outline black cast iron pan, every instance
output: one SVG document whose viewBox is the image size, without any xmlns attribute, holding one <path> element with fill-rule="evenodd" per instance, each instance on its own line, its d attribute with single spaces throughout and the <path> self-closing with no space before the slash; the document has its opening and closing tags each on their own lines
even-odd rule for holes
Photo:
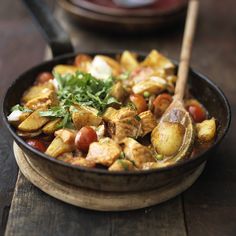
<svg viewBox="0 0 236 236">
<path fill-rule="evenodd" d="M 196 156 L 183 162 L 177 163 L 176 165 L 158 169 L 141 171 L 119 172 L 111 172 L 101 169 L 92 169 L 81 167 L 71 165 L 55 159 L 44 154 L 34 149 L 23 141 L 24 140 L 17 136 L 14 128 L 10 126 L 7 120 L 7 116 L 10 112 L 10 108 L 19 102 L 24 91 L 32 84 L 39 73 L 45 71 L 51 71 L 54 66 L 58 64 L 66 64 L 72 62 L 76 54 L 73 51 L 73 47 L 68 36 L 58 24 L 44 3 L 40 0 L 23 0 L 42 28 L 48 42 L 51 47 L 54 59 L 50 60 L 32 68 L 19 76 L 9 88 L 6 93 L 3 102 L 2 116 L 5 124 L 16 142 L 28 156 L 33 163 L 39 166 L 52 176 L 66 182 L 74 185 L 91 189 L 110 191 L 142 191 L 160 187 L 182 178 L 193 171 L 199 166 L 208 158 L 213 154 L 220 142 L 224 137 L 229 127 L 231 118 L 230 109 L 227 99 L 218 87 L 206 77 L 190 69 L 189 80 L 189 86 L 194 96 L 205 105 L 210 114 L 216 118 L 219 124 L 217 137 L 214 144 L 208 149 Z M 118 52 L 80 52 L 78 53 L 87 53 L 93 56 L 99 53 L 105 54 L 112 57 Z M 142 58 L 146 54 L 140 54 Z"/>
</svg>

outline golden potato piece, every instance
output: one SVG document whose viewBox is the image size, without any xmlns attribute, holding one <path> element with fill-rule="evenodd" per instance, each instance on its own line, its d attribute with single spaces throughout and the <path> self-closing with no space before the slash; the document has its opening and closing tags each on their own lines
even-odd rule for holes
<svg viewBox="0 0 236 236">
<path fill-rule="evenodd" d="M 45 134 L 49 134 L 49 135 L 54 133 L 55 131 L 59 129 L 59 126 L 61 122 L 61 118 L 57 118 L 57 119 L 51 121 L 44 126 L 42 130 Z"/>
<path fill-rule="evenodd" d="M 72 164 L 72 165 L 86 167 L 91 168 L 95 167 L 96 163 L 94 161 L 85 159 L 86 158 L 80 157 L 75 157 L 73 158 L 68 162 Z"/>
<path fill-rule="evenodd" d="M 216 134 L 216 122 L 214 118 L 211 118 L 213 119 L 202 121 L 204 122 L 198 123 L 196 125 L 197 136 L 199 140 L 199 141 L 204 142 L 208 142 L 214 139 L 214 138 Z"/>
<path fill-rule="evenodd" d="M 143 66 L 151 66 L 149 67 L 164 69 L 166 74 L 169 75 L 175 74 L 174 73 L 175 67 L 173 63 L 167 58 L 161 54 L 157 51 L 156 50 L 152 50 L 150 53 L 141 64 Z"/>
<path fill-rule="evenodd" d="M 31 113 L 29 112 L 24 112 L 17 110 L 13 111 L 12 111 L 8 117 L 8 122 L 12 125 L 16 127 L 28 117 Z"/>
<path fill-rule="evenodd" d="M 74 145 L 76 133 L 76 131 L 71 129 L 64 128 L 59 130 L 58 129 L 55 133 L 55 136 L 58 137 L 60 137 L 64 143 L 70 144 Z"/>
<path fill-rule="evenodd" d="M 118 82 L 114 84 L 110 93 L 111 95 L 111 96 L 115 97 L 118 101 L 122 102 L 127 98 L 128 94 L 128 93 L 124 88 L 121 82 Z"/>
<path fill-rule="evenodd" d="M 53 91 L 55 90 L 54 86 L 51 82 L 48 82 L 41 84 L 30 87 L 23 95 L 22 100 L 23 103 L 26 103 L 31 100 L 43 95 L 43 94 L 47 94 L 48 92 Z"/>
<path fill-rule="evenodd" d="M 65 143 L 61 137 L 59 136 L 58 136 L 54 138 L 54 139 L 51 143 L 47 149 L 45 153 L 50 156 L 54 157 L 58 157 L 60 155 L 64 153 L 73 151 L 75 148 L 74 144 Z"/>
<path fill-rule="evenodd" d="M 41 116 L 39 114 L 40 111 L 43 111 L 43 109 L 39 109 L 35 111 L 22 122 L 18 127 L 19 130 L 27 132 L 35 131 L 39 129 L 50 120 L 49 118 Z"/>
<path fill-rule="evenodd" d="M 124 51 L 121 56 L 120 62 L 122 67 L 126 70 L 131 71 L 135 69 L 139 66 L 139 64 L 135 56 L 135 55 L 128 51 Z"/>
<path fill-rule="evenodd" d="M 139 82 L 132 87 L 133 92 L 136 94 L 142 94 L 145 92 L 147 92 L 151 94 L 157 94 L 161 92 L 166 89 L 167 85 L 167 84 L 166 80 L 160 77 L 156 76 L 151 76 L 151 77 L 146 79 L 146 80 Z"/>
<path fill-rule="evenodd" d="M 44 109 L 49 107 L 52 106 L 58 105 L 58 100 L 56 92 L 48 89 L 44 89 L 42 92 L 42 94 L 37 97 L 34 98 L 28 101 L 25 105 L 28 108 L 32 110 L 36 110 L 40 108 L 44 108 Z"/>
<path fill-rule="evenodd" d="M 77 130 L 83 127 L 84 126 L 98 126 L 102 121 L 102 117 L 101 117 L 97 115 L 98 111 L 96 109 L 84 106 L 75 105 L 71 107 L 72 116 L 72 120 Z"/>
<path fill-rule="evenodd" d="M 141 120 L 142 134 L 141 136 L 144 136 L 150 132 L 156 127 L 157 123 L 157 122 L 154 116 L 150 110 L 143 112 L 139 114 L 139 116 Z"/>
<path fill-rule="evenodd" d="M 77 66 L 69 65 L 57 65 L 53 68 L 53 72 L 56 73 L 63 75 L 64 74 L 73 74 L 77 71 L 79 71 L 79 68 Z"/>
<path fill-rule="evenodd" d="M 136 170 L 136 169 L 132 162 L 128 160 L 124 159 L 119 159 L 117 160 L 110 166 L 108 170 L 111 171 L 125 171 Z"/>
<path fill-rule="evenodd" d="M 108 122 L 109 121 L 113 120 L 116 115 L 118 114 L 118 110 L 115 109 L 111 107 L 108 107 L 104 113 L 103 116 L 104 121 Z"/>
<path fill-rule="evenodd" d="M 171 156 L 178 152 L 183 142 L 184 134 L 185 134 L 185 130 L 184 126 L 179 123 L 163 122 L 162 122 L 158 124 L 158 125 L 152 132 L 151 137 L 151 141 L 157 153 L 161 154 L 165 156 Z"/>
</svg>

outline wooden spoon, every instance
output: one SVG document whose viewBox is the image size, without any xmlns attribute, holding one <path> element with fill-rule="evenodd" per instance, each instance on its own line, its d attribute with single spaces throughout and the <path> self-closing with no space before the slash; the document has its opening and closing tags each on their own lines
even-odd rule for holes
<svg viewBox="0 0 236 236">
<path fill-rule="evenodd" d="M 190 58 L 196 23 L 198 13 L 199 3 L 197 0 L 190 0 L 188 10 L 184 34 L 179 66 L 178 73 L 178 79 L 176 84 L 175 93 L 173 101 L 161 118 L 160 122 L 157 127 L 153 130 L 151 140 L 152 138 L 152 143 L 156 151 L 164 156 L 164 160 L 173 164 L 181 159 L 188 157 L 192 149 L 195 137 L 195 131 L 192 119 L 187 111 L 186 111 L 183 100 L 185 89 L 187 83 L 189 67 Z"/>
</svg>

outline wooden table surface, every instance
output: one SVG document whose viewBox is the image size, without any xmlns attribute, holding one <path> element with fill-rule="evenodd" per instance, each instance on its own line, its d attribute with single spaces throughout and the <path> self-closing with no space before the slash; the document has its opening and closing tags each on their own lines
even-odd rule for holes
<svg viewBox="0 0 236 236">
<path fill-rule="evenodd" d="M 203 73 L 220 86 L 227 96 L 230 102 L 233 116 L 230 131 L 226 138 L 221 145 L 216 155 L 209 160 L 205 170 L 197 182 L 189 189 L 179 196 L 163 204 L 145 209 L 128 212 L 116 213 L 106 213 L 87 210 L 68 205 L 50 197 L 29 183 L 18 171 L 12 151 L 12 139 L 0 120 L 0 235 L 30 235 L 141 235 L 204 235 L 220 236 L 225 235 L 236 235 L 236 147 L 235 143 L 236 135 L 234 131 L 236 127 L 235 117 L 236 109 L 236 84 L 235 80 L 236 26 L 235 14 L 236 2 L 232 0 L 219 1 L 210 0 L 201 2 L 200 17 L 194 48 L 192 63 L 193 67 Z M 20 1 L 2 0 L 0 10 L 0 69 L 1 73 L 0 86 L 0 99 L 2 100 L 2 93 L 17 76 L 27 69 L 43 60 L 45 43 L 35 27 Z M 74 26 L 68 25 L 61 12 L 52 0 L 48 0 L 50 7 L 55 9 L 56 15 L 66 29 L 71 34 L 76 45 L 77 50 L 82 49 L 134 49 L 146 51 L 155 48 L 173 58 L 178 58 L 181 42 L 183 29 L 181 27 L 161 34 L 128 37 L 121 35 L 115 36 L 96 33 Z M 17 187 L 14 186 L 18 175 Z"/>
</svg>

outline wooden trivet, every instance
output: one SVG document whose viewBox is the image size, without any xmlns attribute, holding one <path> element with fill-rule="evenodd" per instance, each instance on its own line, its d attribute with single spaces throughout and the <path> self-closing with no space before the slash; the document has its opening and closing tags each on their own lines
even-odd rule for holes
<svg viewBox="0 0 236 236">
<path fill-rule="evenodd" d="M 24 176 L 34 185 L 49 195 L 62 201 L 73 205 L 88 209 L 103 211 L 121 211 L 138 209 L 143 208 L 164 202 L 176 196 L 184 191 L 192 185 L 200 175 L 205 167 L 205 163 L 198 167 L 195 171 L 188 175 L 185 179 L 181 180 L 159 189 L 140 192 L 129 192 L 125 193 L 109 192 L 98 191 L 81 188 L 63 182 L 48 175 L 41 169 L 41 170 L 30 162 L 27 156 L 19 147 L 15 142 L 13 148 L 16 160 L 19 167 Z"/>
</svg>

